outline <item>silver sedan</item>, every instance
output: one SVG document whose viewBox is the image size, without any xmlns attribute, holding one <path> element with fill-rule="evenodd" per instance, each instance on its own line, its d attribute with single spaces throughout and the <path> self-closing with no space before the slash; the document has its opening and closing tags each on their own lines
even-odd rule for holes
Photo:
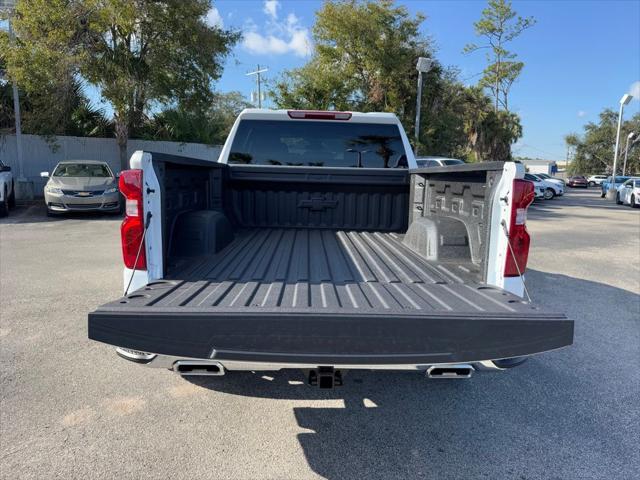
<svg viewBox="0 0 640 480">
<path fill-rule="evenodd" d="M 122 212 L 122 205 L 118 188 L 118 180 L 106 162 L 86 160 L 74 160 L 72 161 L 63 161 L 58 164 L 51 175 L 47 172 L 42 172 L 41 176 L 48 178 L 44 191 L 44 196 L 48 214 L 52 214 L 76 211 L 97 211 L 117 213 Z"/>
</svg>

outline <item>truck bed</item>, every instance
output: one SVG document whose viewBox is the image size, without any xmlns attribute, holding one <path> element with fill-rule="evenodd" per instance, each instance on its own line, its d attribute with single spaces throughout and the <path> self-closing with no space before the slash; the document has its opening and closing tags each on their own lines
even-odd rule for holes
<svg viewBox="0 0 640 480">
<path fill-rule="evenodd" d="M 370 232 L 324 229 L 256 228 L 240 230 L 232 242 L 215 255 L 178 259 L 170 276 L 102 307 L 89 316 L 89 336 L 93 339 L 130 348 L 175 356 L 260 361 L 278 361 L 326 364 L 370 364 L 381 360 L 387 363 L 445 363 L 505 358 L 535 353 L 571 344 L 574 324 L 560 314 L 547 312 L 501 289 L 477 282 L 477 267 L 470 263 L 429 262 L 402 243 L 402 234 L 393 232 Z"/>
</svg>

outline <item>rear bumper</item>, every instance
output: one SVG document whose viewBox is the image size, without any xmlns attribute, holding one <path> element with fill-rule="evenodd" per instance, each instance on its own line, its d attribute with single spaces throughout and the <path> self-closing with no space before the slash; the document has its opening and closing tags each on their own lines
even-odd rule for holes
<svg viewBox="0 0 640 480">
<path fill-rule="evenodd" d="M 211 360 L 207 359 L 186 358 L 173 356 L 151 354 L 144 352 L 136 352 L 132 355 L 120 348 L 116 348 L 116 352 L 120 357 L 132 362 L 144 365 L 151 368 L 174 369 L 177 362 L 205 362 Z M 324 365 L 305 363 L 279 363 L 236 361 L 214 362 L 227 371 L 277 371 L 285 369 L 315 369 Z M 331 366 L 338 370 L 383 370 L 406 371 L 425 371 L 432 367 L 450 365 L 452 364 L 336 364 Z M 493 360 L 484 360 L 471 363 L 472 368 L 476 371 L 499 371 L 511 368 Z M 518 365 L 525 360 L 522 358 Z"/>
<path fill-rule="evenodd" d="M 441 314 L 428 316 L 395 315 L 391 317 L 379 315 L 347 315 L 339 317 L 324 315 L 250 315 L 217 317 L 207 313 L 187 312 L 171 313 L 98 311 L 89 314 L 88 338 L 112 345 L 172 357 L 216 360 L 222 362 L 234 362 L 289 365 L 348 365 L 361 368 L 368 366 L 430 365 L 474 362 L 531 355 L 567 346 L 573 343 L 573 322 L 562 315 L 536 314 L 533 310 L 530 316 Z"/>
</svg>

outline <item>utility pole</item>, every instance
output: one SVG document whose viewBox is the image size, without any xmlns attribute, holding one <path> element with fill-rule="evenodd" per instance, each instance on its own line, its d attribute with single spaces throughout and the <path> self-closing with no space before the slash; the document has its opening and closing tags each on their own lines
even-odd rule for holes
<svg viewBox="0 0 640 480">
<path fill-rule="evenodd" d="M 261 83 L 262 79 L 261 78 L 261 74 L 268 71 L 268 68 L 261 69 L 259 63 L 256 70 L 248 73 L 247 72 L 246 76 L 256 75 L 257 96 L 258 98 L 258 108 L 262 108 L 262 100 Z"/>
</svg>

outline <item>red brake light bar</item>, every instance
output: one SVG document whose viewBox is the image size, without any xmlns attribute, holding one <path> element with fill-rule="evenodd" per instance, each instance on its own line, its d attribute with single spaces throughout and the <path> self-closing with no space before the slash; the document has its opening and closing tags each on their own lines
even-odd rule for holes
<svg viewBox="0 0 640 480">
<path fill-rule="evenodd" d="M 352 112 L 330 111 L 299 110 L 288 110 L 288 114 L 290 118 L 295 119 L 304 119 L 327 120 L 349 120 L 352 116 Z"/>
</svg>

